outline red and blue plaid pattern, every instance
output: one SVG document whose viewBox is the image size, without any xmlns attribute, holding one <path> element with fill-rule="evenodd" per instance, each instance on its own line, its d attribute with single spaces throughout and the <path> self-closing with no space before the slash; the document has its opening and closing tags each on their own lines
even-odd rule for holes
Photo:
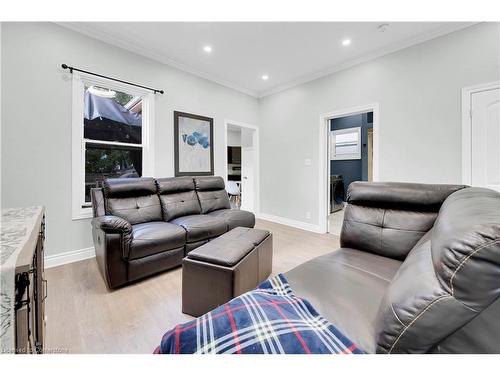
<svg viewBox="0 0 500 375">
<path fill-rule="evenodd" d="M 324 318 L 316 312 L 309 302 L 294 295 L 285 277 L 281 274 L 264 282 L 256 289 L 244 294 L 192 321 L 178 325 L 164 335 L 160 345 L 154 353 L 167 354 L 220 354 L 225 353 L 248 354 L 329 354 L 336 353 L 340 354 L 363 353 L 360 349 Z"/>
</svg>

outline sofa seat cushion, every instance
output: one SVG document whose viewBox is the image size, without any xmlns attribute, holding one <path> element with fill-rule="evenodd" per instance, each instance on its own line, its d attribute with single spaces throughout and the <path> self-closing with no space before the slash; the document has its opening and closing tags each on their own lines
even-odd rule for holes
<svg viewBox="0 0 500 375">
<path fill-rule="evenodd" d="M 187 233 L 187 242 L 190 243 L 213 238 L 219 236 L 227 231 L 227 225 L 223 219 L 207 215 L 189 215 L 174 219 L 170 223 L 178 225 L 184 228 Z"/>
<path fill-rule="evenodd" d="M 255 215 L 252 213 L 247 211 L 236 209 L 219 209 L 221 210 L 211 211 L 208 215 L 219 218 L 224 220 L 228 226 L 228 230 L 238 227 L 242 227 L 253 228 L 255 225 Z"/>
<path fill-rule="evenodd" d="M 132 225 L 132 241 L 130 247 L 129 259 L 136 259 L 174 249 L 177 249 L 184 246 L 186 242 L 186 232 L 183 227 L 174 224 L 161 221 L 153 222 Z"/>
<path fill-rule="evenodd" d="M 376 349 L 376 336 L 375 321 L 381 301 L 390 282 L 401 265 L 400 261 L 353 249 L 343 248 L 331 253 L 313 259 L 284 274 L 296 296 L 306 299 L 328 320 L 347 337 L 368 353 L 374 353 Z"/>
</svg>

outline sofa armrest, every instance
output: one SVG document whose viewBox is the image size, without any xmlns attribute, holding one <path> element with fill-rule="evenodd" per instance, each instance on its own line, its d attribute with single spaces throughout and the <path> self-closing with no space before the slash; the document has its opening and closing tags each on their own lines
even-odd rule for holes
<svg viewBox="0 0 500 375">
<path fill-rule="evenodd" d="M 109 288 L 114 288 L 124 284 L 128 281 L 128 271 L 127 260 L 129 256 L 130 246 L 132 239 L 132 225 L 127 221 L 116 216 L 108 215 L 93 218 L 91 222 L 94 246 L 99 270 Z"/>
<path fill-rule="evenodd" d="M 122 249 L 123 257 L 128 259 L 130 244 L 132 240 L 132 226 L 129 222 L 122 218 L 116 216 L 110 215 L 94 217 L 91 222 L 93 230 L 102 230 L 106 234 L 121 234 L 122 245 L 121 243 Z"/>
<path fill-rule="evenodd" d="M 439 185 L 408 183 L 355 182 L 349 186 L 347 194 L 347 204 L 340 239 L 341 246 L 365 251 L 400 260 L 404 260 L 409 252 L 425 233 L 429 231 L 432 227 L 442 204 L 449 195 L 466 186 L 460 185 Z"/>
<path fill-rule="evenodd" d="M 93 218 L 91 223 L 93 227 L 97 229 L 101 229 L 106 232 L 114 233 L 119 232 L 125 235 L 132 235 L 132 226 L 129 222 L 122 218 L 115 216 L 111 215 L 102 216 Z"/>
</svg>

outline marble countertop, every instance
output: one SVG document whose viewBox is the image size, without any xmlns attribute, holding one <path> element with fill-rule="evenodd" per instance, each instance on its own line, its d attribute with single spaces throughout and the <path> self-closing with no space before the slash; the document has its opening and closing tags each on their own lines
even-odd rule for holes
<svg viewBox="0 0 500 375">
<path fill-rule="evenodd" d="M 8 264 L 9 258 L 16 254 L 18 249 L 24 246 L 31 232 L 31 230 L 43 213 L 43 207 L 39 206 L 31 206 L 33 207 L 5 209 L 1 211 L 0 222 L 0 265 Z"/>
</svg>

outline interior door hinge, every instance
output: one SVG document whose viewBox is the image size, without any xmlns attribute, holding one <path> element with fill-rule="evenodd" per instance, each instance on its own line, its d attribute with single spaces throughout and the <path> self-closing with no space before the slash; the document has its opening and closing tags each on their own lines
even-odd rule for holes
<svg viewBox="0 0 500 375">
<path fill-rule="evenodd" d="M 469 115 L 472 120 L 473 114 L 473 112 L 471 108 L 469 111 Z"/>
</svg>

